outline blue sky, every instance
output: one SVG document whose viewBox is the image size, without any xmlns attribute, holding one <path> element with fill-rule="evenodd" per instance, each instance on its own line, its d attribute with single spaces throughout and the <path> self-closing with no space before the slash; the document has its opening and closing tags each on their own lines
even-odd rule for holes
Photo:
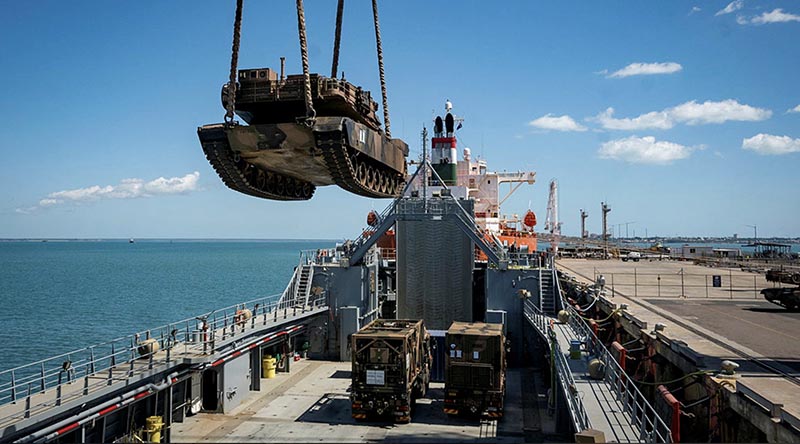
<svg viewBox="0 0 800 444">
<path fill-rule="evenodd" d="M 503 2 L 501 7 L 482 2 L 382 1 L 380 8 L 393 136 L 406 139 L 415 157 L 420 151 L 419 132 L 448 97 L 465 120 L 459 141 L 498 170 L 535 169 L 539 182 L 521 190 L 503 206 L 506 213 L 523 213 L 530 206 L 544 220 L 549 179 L 559 179 L 561 217 L 567 235 L 579 232 L 579 208 L 589 209 L 589 231 L 600 231 L 600 201 L 611 203 L 610 223 L 632 222 L 629 234 L 672 235 L 750 235 L 755 223 L 760 236 L 800 236 L 800 111 L 800 87 L 800 4 L 792 1 L 693 1 L 689 2 Z M 218 91 L 227 78 L 234 1 L 55 2 L 17 2 L 0 16 L 1 153 L 0 174 L 0 237 L 91 237 L 336 238 L 356 236 L 370 208 L 382 209 L 389 201 L 360 198 L 333 187 L 320 188 L 311 202 L 289 203 L 260 200 L 227 190 L 206 162 L 196 136 L 196 126 L 223 120 Z M 240 67 L 278 67 L 279 56 L 286 56 L 288 72 L 300 72 L 294 1 L 246 1 Z M 349 80 L 380 95 L 369 1 L 346 1 L 341 67 Z M 312 71 L 330 71 L 335 1 L 306 1 Z"/>
</svg>

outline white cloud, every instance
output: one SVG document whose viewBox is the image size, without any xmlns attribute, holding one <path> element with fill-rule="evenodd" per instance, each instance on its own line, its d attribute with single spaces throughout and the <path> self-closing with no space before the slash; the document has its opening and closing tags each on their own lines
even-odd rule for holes
<svg viewBox="0 0 800 444">
<path fill-rule="evenodd" d="M 793 21 L 800 22 L 800 15 L 797 15 L 789 13 L 785 13 L 781 8 L 777 8 L 770 12 L 765 12 L 758 16 L 754 17 L 750 19 L 750 23 L 761 25 L 771 23 L 778 23 L 789 22 Z"/>
<path fill-rule="evenodd" d="M 735 0 L 730 3 L 724 8 L 716 13 L 715 16 L 718 16 L 732 13 L 741 9 L 744 7 L 744 0 Z"/>
<path fill-rule="evenodd" d="M 670 164 L 674 161 L 689 157 L 696 148 L 665 141 L 656 141 L 654 137 L 650 136 L 643 137 L 631 136 L 630 137 L 613 140 L 603 143 L 598 153 L 601 158 L 625 161 L 631 163 L 662 165 Z"/>
<path fill-rule="evenodd" d="M 793 108 L 788 110 L 787 113 L 800 113 L 800 105 L 797 105 L 797 106 Z"/>
<path fill-rule="evenodd" d="M 750 138 L 743 139 L 742 146 L 743 149 L 750 150 L 762 155 L 779 155 L 800 152 L 800 139 L 793 139 L 788 136 L 778 136 L 760 133 Z"/>
<path fill-rule="evenodd" d="M 736 100 L 730 99 L 718 102 L 708 101 L 699 104 L 695 101 L 687 102 L 670 109 L 669 113 L 676 121 L 684 122 L 690 125 L 713 123 L 723 123 L 727 121 L 760 121 L 765 120 L 771 117 L 772 111 L 738 103 Z"/>
<path fill-rule="evenodd" d="M 644 63 L 639 62 L 635 63 L 632 63 L 621 69 L 607 76 L 610 78 L 621 78 L 638 75 L 646 75 L 669 74 L 675 73 L 682 70 L 682 66 L 679 64 L 674 62 L 654 63 Z"/>
<path fill-rule="evenodd" d="M 634 118 L 614 118 L 614 109 L 610 107 L 590 120 L 599 122 L 604 129 L 621 130 L 654 129 L 668 129 L 673 127 L 674 123 L 665 111 L 647 113 Z"/>
<path fill-rule="evenodd" d="M 587 120 L 599 122 L 605 129 L 620 130 L 661 129 L 669 129 L 679 123 L 684 123 L 690 125 L 721 123 L 728 121 L 758 121 L 765 120 L 771 117 L 772 111 L 739 103 L 735 100 L 729 99 L 722 101 L 708 101 L 701 103 L 694 101 L 687 102 L 661 111 L 654 111 L 632 118 L 614 118 L 614 108 L 609 108 L 596 116 Z"/>
<path fill-rule="evenodd" d="M 692 15 L 693 14 L 701 11 L 702 10 L 701 8 L 697 6 L 693 6 L 690 11 L 688 15 Z"/>
<path fill-rule="evenodd" d="M 558 116 L 553 116 L 551 113 L 538 118 L 528 123 L 528 125 L 538 128 L 549 130 L 562 131 L 564 132 L 569 131 L 586 131 L 587 128 L 579 124 L 572 118 L 568 115 Z"/>
<path fill-rule="evenodd" d="M 196 190 L 200 172 L 196 171 L 181 177 L 166 178 L 162 177 L 146 182 L 140 178 L 124 179 L 116 186 L 108 185 L 103 187 L 96 185 L 90 187 L 59 191 L 48 194 L 45 198 L 41 199 L 36 206 L 16 209 L 16 213 L 29 214 L 39 209 L 69 203 L 75 203 L 90 202 L 105 199 L 125 199 L 151 197 L 159 195 L 187 193 Z"/>
</svg>

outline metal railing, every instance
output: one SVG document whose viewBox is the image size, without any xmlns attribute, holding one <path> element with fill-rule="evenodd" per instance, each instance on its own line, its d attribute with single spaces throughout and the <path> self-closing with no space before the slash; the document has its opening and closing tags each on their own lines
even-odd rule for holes
<svg viewBox="0 0 800 444">
<path fill-rule="evenodd" d="M 632 426 L 639 430 L 639 440 L 643 442 L 667 443 L 672 441 L 671 430 L 640 391 L 631 377 L 627 375 L 613 356 L 597 337 L 582 317 L 568 304 L 564 303 L 561 295 L 560 284 L 556 273 L 554 283 L 557 293 L 557 299 L 561 299 L 561 309 L 567 310 L 569 317 L 568 325 L 575 335 L 584 342 L 586 351 L 601 361 L 604 367 L 603 381 L 630 419 Z M 546 315 L 529 299 L 524 302 L 524 314 L 543 337 L 547 338 L 553 353 L 554 365 L 558 373 L 558 377 L 565 391 L 568 407 L 574 424 L 580 431 L 590 427 L 591 423 L 581 399 L 572 392 L 575 382 L 565 357 L 555 337 L 556 334 L 552 324 L 555 319 Z"/>
<path fill-rule="evenodd" d="M 640 434 L 639 439 L 643 442 L 667 443 L 672 441 L 671 429 L 660 416 L 639 389 L 631 377 L 625 373 L 615 358 L 597 337 L 582 317 L 568 304 L 564 304 L 564 310 L 569 311 L 569 319 L 568 324 L 577 337 L 582 338 L 588 353 L 601 361 L 604 367 L 603 380 L 632 422 L 632 425 L 638 428 Z"/>
<path fill-rule="evenodd" d="M 662 297 L 685 298 L 700 298 L 761 299 L 761 289 L 779 287 L 792 287 L 792 285 L 766 281 L 764 275 L 752 273 L 742 274 L 729 269 L 713 273 L 695 273 L 685 272 L 683 268 L 673 272 L 654 273 L 650 272 L 641 272 L 634 267 L 633 272 L 613 273 L 605 273 L 595 267 L 594 272 L 594 282 L 601 273 L 605 277 L 606 288 L 611 290 L 612 295 L 620 294 L 629 297 Z"/>
<path fill-rule="evenodd" d="M 292 299 L 282 299 L 276 294 L 225 307 L 211 312 L 73 351 L 0 372 L 0 413 L 5 405 L 24 403 L 21 408 L 6 409 L 12 413 L 0 414 L 0 426 L 29 417 L 122 381 L 128 382 L 132 377 L 152 371 L 156 367 L 169 364 L 176 360 L 176 355 L 213 355 L 221 343 L 242 335 L 257 328 L 325 306 L 325 294 L 314 295 L 302 304 Z"/>
<path fill-rule="evenodd" d="M 525 315 L 544 338 L 547 338 L 551 348 L 551 354 L 558 378 L 564 390 L 570 393 L 565 397 L 570 415 L 577 430 L 583 430 L 591 428 L 591 422 L 580 397 L 576 396 L 573 391 L 576 386 L 572 373 L 569 367 L 564 354 L 559 345 L 551 323 L 553 319 L 545 314 L 529 299 L 525 301 Z"/>
</svg>

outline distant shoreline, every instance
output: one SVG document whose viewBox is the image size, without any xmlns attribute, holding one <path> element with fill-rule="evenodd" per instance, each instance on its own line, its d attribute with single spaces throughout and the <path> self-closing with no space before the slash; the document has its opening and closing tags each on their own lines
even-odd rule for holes
<svg viewBox="0 0 800 444">
<path fill-rule="evenodd" d="M 282 238 L 133 238 L 134 242 L 163 242 L 167 241 L 174 242 L 335 242 L 344 240 L 342 239 Z M 131 238 L 0 238 L 0 242 L 120 242 L 129 243 Z"/>
</svg>

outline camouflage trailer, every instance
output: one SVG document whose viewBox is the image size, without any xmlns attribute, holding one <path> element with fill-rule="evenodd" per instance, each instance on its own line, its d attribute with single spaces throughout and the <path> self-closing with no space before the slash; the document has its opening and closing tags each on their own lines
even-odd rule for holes
<svg viewBox="0 0 800 444">
<path fill-rule="evenodd" d="M 505 388 L 506 364 L 505 338 L 502 324 L 468 323 L 455 321 L 447 331 L 445 342 L 447 349 L 445 364 L 445 385 L 444 412 L 449 415 L 480 415 L 492 418 L 503 417 L 503 411 Z"/>
<path fill-rule="evenodd" d="M 389 416 L 394 422 L 407 423 L 411 418 L 411 411 L 416 399 L 425 395 L 429 386 L 432 357 L 431 352 L 431 339 L 422 321 L 376 319 L 352 336 L 351 352 L 352 360 L 352 380 L 351 403 L 353 418 L 359 421 Z"/>
<path fill-rule="evenodd" d="M 214 124 L 199 127 L 198 134 L 206 157 L 227 186 L 242 193 L 267 199 L 284 200 L 306 200 L 311 198 L 317 186 L 337 185 L 353 193 L 368 197 L 381 198 L 393 197 L 402 191 L 405 183 L 408 146 L 402 140 L 387 138 L 375 113 L 378 107 L 369 92 L 346 81 L 313 74 L 310 78 L 315 118 L 306 119 L 304 80 L 303 75 L 291 75 L 281 80 L 270 68 L 239 70 L 235 102 L 236 114 L 248 125 Z M 222 104 L 227 107 L 230 98 L 227 83 L 222 89 Z"/>
</svg>

